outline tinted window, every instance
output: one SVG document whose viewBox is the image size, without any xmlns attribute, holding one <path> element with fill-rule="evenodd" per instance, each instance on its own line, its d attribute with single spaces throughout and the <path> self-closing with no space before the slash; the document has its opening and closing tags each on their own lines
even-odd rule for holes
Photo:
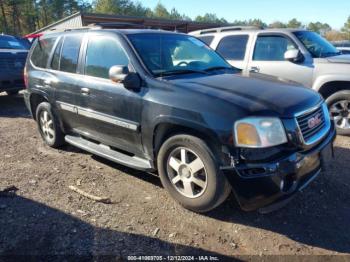
<svg viewBox="0 0 350 262">
<path fill-rule="evenodd" d="M 89 40 L 86 56 L 85 70 L 85 74 L 87 75 L 104 78 L 109 78 L 109 70 L 112 66 L 117 65 L 128 65 L 129 61 L 127 56 L 124 51 L 118 43 L 114 39 L 102 37 L 94 37 Z"/>
<path fill-rule="evenodd" d="M 12 36 L 1 36 L 0 34 L 0 49 L 27 49 L 30 47 L 26 41 Z"/>
<path fill-rule="evenodd" d="M 51 64 L 51 68 L 57 70 L 59 70 L 59 64 L 60 56 L 63 40 L 63 39 L 62 37 L 56 47 L 53 57 Z"/>
<path fill-rule="evenodd" d="M 196 37 L 205 43 L 209 46 L 214 38 L 214 36 L 198 36 L 200 37 Z"/>
<path fill-rule="evenodd" d="M 253 58 L 253 60 L 266 61 L 284 61 L 284 54 L 287 50 L 296 49 L 296 47 L 293 42 L 286 38 L 282 36 L 259 36 L 256 42 Z"/>
<path fill-rule="evenodd" d="M 80 36 L 66 36 L 63 45 L 60 63 L 60 70 L 63 71 L 67 72 L 76 73 L 77 67 L 80 48 L 82 37 Z"/>
<path fill-rule="evenodd" d="M 191 36 L 179 34 L 165 33 L 153 34 L 142 33 L 138 34 L 129 34 L 128 36 L 136 50 L 147 67 L 156 76 L 161 76 L 173 74 L 189 73 L 193 73 L 193 71 L 204 70 L 220 67 L 231 68 L 224 59 L 223 59 L 214 51 L 198 39 Z"/>
<path fill-rule="evenodd" d="M 31 58 L 32 63 L 37 67 L 46 68 L 49 56 L 54 45 L 56 38 L 47 38 L 45 39 L 40 39 L 37 43 L 33 51 Z"/>
<path fill-rule="evenodd" d="M 235 35 L 233 36 L 228 36 L 223 38 L 220 42 L 217 48 L 217 50 L 225 59 L 230 60 L 243 60 L 245 56 L 247 42 L 248 40 L 248 35 Z"/>
</svg>

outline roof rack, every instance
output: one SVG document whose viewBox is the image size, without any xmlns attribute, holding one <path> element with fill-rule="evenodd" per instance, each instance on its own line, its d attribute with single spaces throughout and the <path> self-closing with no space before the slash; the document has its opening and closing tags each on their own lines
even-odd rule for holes
<svg viewBox="0 0 350 262">
<path fill-rule="evenodd" d="M 72 28 L 64 29 L 64 32 L 71 31 L 87 30 L 100 29 L 143 29 L 147 28 L 147 27 L 141 24 L 134 23 L 116 22 L 104 22 L 100 23 L 96 23 L 90 24 L 87 26 Z"/>
<path fill-rule="evenodd" d="M 194 34 L 201 34 L 199 35 L 214 33 L 227 32 L 232 31 L 249 30 L 256 30 L 263 29 L 262 27 L 254 26 L 228 26 L 224 27 L 212 28 L 209 29 L 199 30 L 191 33 Z"/>
</svg>

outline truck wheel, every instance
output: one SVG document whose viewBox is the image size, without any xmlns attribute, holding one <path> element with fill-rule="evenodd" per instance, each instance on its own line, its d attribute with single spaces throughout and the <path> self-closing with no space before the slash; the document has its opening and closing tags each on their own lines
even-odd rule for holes
<svg viewBox="0 0 350 262">
<path fill-rule="evenodd" d="M 157 159 L 159 175 L 164 188 L 168 191 L 173 198 L 186 208 L 196 212 L 206 212 L 212 210 L 226 200 L 231 191 L 231 188 L 225 176 L 220 170 L 213 153 L 204 141 L 196 137 L 188 135 L 176 135 L 164 142 L 159 151 Z"/>
<path fill-rule="evenodd" d="M 337 133 L 340 135 L 350 135 L 350 91 L 339 91 L 327 98 L 326 102 L 329 108 L 331 114 L 332 120 L 333 118 L 337 129 Z"/>
<path fill-rule="evenodd" d="M 36 118 L 39 130 L 40 133 L 45 143 L 51 147 L 56 148 L 62 146 L 64 143 L 64 135 L 53 113 L 52 114 L 51 105 L 47 102 L 43 102 L 38 105 L 36 112 Z"/>
</svg>

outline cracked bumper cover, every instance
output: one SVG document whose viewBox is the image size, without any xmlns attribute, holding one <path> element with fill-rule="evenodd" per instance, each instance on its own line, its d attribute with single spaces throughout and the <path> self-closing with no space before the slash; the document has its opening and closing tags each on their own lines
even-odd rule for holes
<svg viewBox="0 0 350 262">
<path fill-rule="evenodd" d="M 275 162 L 254 164 L 238 165 L 230 169 L 222 169 L 231 185 L 237 199 L 242 209 L 248 211 L 255 210 L 263 207 L 267 209 L 273 206 L 282 206 L 278 203 L 287 203 L 290 198 L 303 189 L 320 174 L 320 172 L 325 165 L 333 148 L 333 143 L 336 133 L 333 123 L 331 129 L 319 144 L 306 152 L 296 152 Z M 257 173 L 247 175 L 247 170 L 256 169 Z M 259 170 L 264 172 L 259 173 Z"/>
</svg>

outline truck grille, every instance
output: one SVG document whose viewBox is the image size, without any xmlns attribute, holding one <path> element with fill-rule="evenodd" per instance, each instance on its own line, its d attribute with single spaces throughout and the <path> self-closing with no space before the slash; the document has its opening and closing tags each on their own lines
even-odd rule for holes
<svg viewBox="0 0 350 262">
<path fill-rule="evenodd" d="M 322 106 L 321 106 L 316 109 L 312 111 L 297 117 L 297 122 L 299 126 L 301 133 L 305 143 L 307 143 L 320 132 L 325 128 L 327 124 L 326 121 L 324 111 Z"/>
</svg>

